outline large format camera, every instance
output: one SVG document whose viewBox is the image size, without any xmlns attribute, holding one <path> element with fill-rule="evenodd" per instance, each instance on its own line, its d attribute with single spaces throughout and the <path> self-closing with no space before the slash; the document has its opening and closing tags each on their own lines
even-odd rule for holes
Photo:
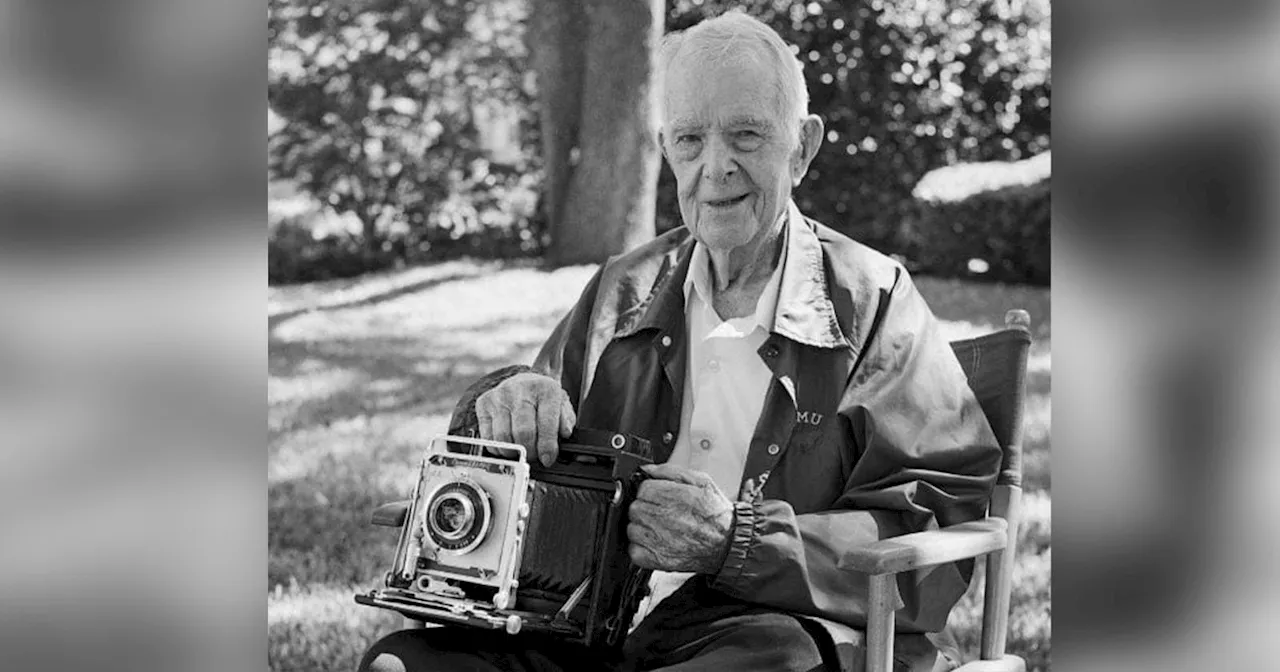
<svg viewBox="0 0 1280 672">
<path fill-rule="evenodd" d="M 550 467 L 528 463 L 523 446 L 456 436 L 434 437 L 422 462 L 412 500 L 382 507 L 374 515 L 375 524 L 401 527 L 399 543 L 384 587 L 355 597 L 358 603 L 390 609 L 417 620 L 518 632 L 540 632 L 593 647 L 620 646 L 650 574 L 631 565 L 627 551 L 627 510 L 641 478 L 640 466 L 651 462 L 648 442 L 622 434 L 580 430 L 559 446 L 558 460 Z"/>
</svg>

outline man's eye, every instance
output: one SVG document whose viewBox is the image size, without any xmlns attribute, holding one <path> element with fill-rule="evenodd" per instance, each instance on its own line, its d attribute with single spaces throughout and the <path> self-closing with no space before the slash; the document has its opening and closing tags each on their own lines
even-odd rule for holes
<svg viewBox="0 0 1280 672">
<path fill-rule="evenodd" d="M 757 132 L 749 130 L 742 131 L 738 131 L 736 134 L 737 139 L 742 140 L 752 140 L 759 139 L 761 136 Z"/>
<path fill-rule="evenodd" d="M 692 134 L 684 134 L 677 136 L 676 140 L 677 144 L 686 145 L 690 145 L 700 141 L 700 137 Z"/>
</svg>

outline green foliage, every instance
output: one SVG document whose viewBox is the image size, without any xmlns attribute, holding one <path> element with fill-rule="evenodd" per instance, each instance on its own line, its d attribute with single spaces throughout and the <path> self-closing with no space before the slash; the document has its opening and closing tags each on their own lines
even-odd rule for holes
<svg viewBox="0 0 1280 672">
<path fill-rule="evenodd" d="M 1050 81 L 1049 0 L 871 0 L 866 2 L 753 0 L 676 0 L 669 10 L 667 28 L 675 31 L 738 6 L 775 28 L 802 59 L 811 98 L 810 111 L 825 119 L 826 140 L 795 197 L 805 213 L 885 252 L 907 254 L 921 250 L 907 246 L 901 236 L 901 223 L 914 214 L 912 189 L 931 169 L 963 162 L 1019 160 L 1049 149 Z M 660 229 L 679 222 L 672 175 L 666 169 L 660 184 Z M 951 272 L 929 264 L 942 255 L 932 254 L 918 265 L 926 272 Z"/>
<path fill-rule="evenodd" d="M 337 214 L 352 213 L 361 223 L 361 241 L 375 257 L 384 250 L 384 238 L 403 237 L 402 248 L 459 240 L 486 228 L 526 228 L 534 207 L 536 141 L 530 109 L 532 98 L 524 77 L 526 56 L 522 40 L 523 5 L 515 0 L 448 0 L 444 2 L 407 2 L 399 0 L 270 0 L 268 6 L 268 104 L 281 121 L 268 140 L 270 175 L 289 180 Z M 513 118 L 526 129 L 519 152 L 497 151 L 482 132 L 492 118 Z M 308 264 L 351 256 L 317 252 Z M 540 242 L 526 235 L 525 253 L 536 251 Z"/>
</svg>

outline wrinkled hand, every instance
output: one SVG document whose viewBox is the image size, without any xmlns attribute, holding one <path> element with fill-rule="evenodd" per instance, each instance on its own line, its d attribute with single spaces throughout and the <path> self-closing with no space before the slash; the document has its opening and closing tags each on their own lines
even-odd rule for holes
<svg viewBox="0 0 1280 672">
<path fill-rule="evenodd" d="M 537 373 L 520 373 L 509 378 L 476 399 L 475 406 L 481 438 L 524 445 L 530 459 L 539 458 L 543 465 L 550 466 L 556 459 L 558 452 L 558 437 L 570 437 L 576 423 L 576 415 L 568 395 L 556 380 Z"/>
<path fill-rule="evenodd" d="M 718 572 L 729 547 L 734 519 L 733 504 L 719 489 L 710 476 L 705 473 L 671 465 L 647 465 L 642 468 L 650 478 L 640 484 L 636 498 L 630 505 L 627 533 L 630 542 L 629 553 L 631 561 L 642 568 L 712 574 Z"/>
</svg>

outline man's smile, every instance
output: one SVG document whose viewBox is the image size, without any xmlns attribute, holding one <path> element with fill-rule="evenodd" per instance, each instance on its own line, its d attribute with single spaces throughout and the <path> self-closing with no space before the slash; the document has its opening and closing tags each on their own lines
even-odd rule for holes
<svg viewBox="0 0 1280 672">
<path fill-rule="evenodd" d="M 751 194 L 743 194 L 741 195 L 722 199 L 708 200 L 704 201 L 704 204 L 714 208 L 730 208 L 746 200 L 746 198 Z"/>
</svg>

